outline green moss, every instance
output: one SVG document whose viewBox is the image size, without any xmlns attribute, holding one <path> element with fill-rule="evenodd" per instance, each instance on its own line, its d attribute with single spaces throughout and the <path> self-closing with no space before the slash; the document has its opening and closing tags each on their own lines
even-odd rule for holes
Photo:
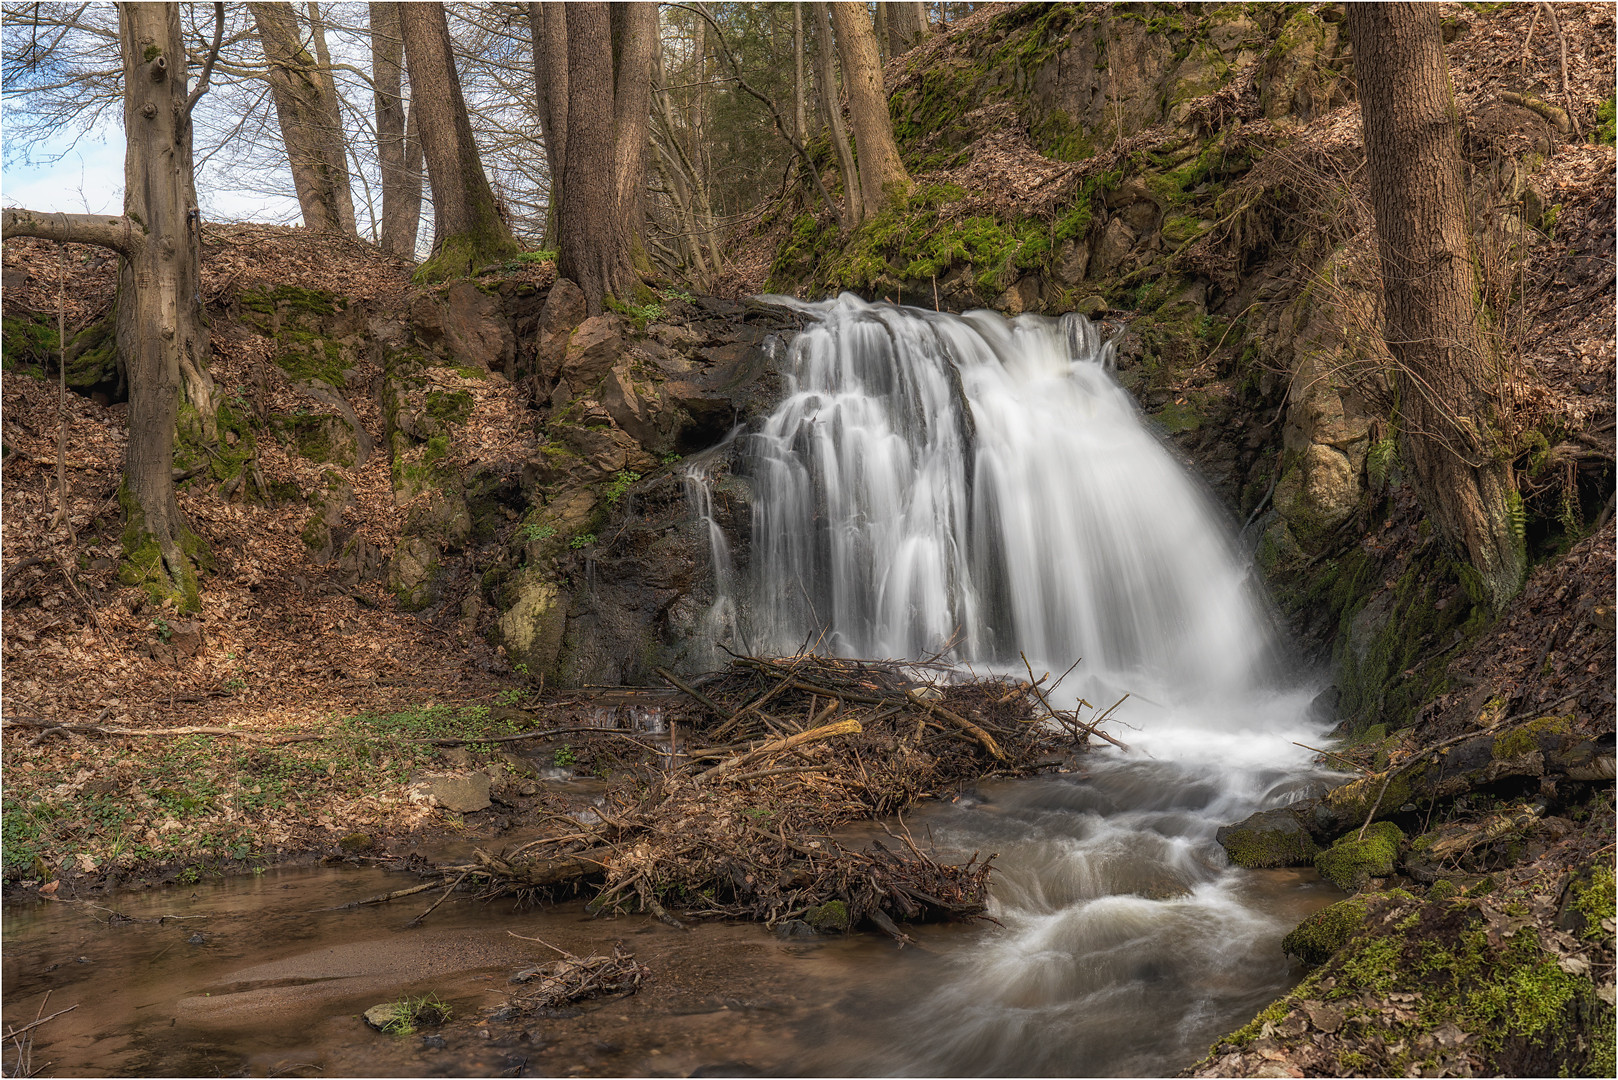
<svg viewBox="0 0 1618 1080">
<path fill-rule="evenodd" d="M 123 556 L 118 577 L 122 584 L 142 589 L 153 604 L 160 605 L 171 602 L 180 613 L 195 614 L 201 610 L 197 569 L 211 571 L 214 567 L 212 555 L 204 542 L 193 532 L 183 527 L 178 542 L 182 557 L 179 567 L 173 572 L 165 565 L 161 548 L 156 537 L 146 529 L 144 512 L 125 484 L 120 484 L 117 495 L 126 520 L 121 539 Z"/>
<path fill-rule="evenodd" d="M 283 285 L 270 289 L 261 288 L 245 290 L 238 295 L 237 304 L 247 311 L 265 315 L 273 315 L 279 311 L 283 313 L 305 313 L 317 316 L 334 315 L 340 310 L 340 301 L 336 294 L 321 290 L 307 289 L 290 285 Z"/>
<path fill-rule="evenodd" d="M 464 424 L 470 417 L 473 407 L 473 396 L 467 391 L 435 391 L 427 393 L 425 403 L 425 411 L 428 416 L 444 424 L 453 425 Z"/>
<path fill-rule="evenodd" d="M 850 913 L 846 903 L 840 900 L 830 900 L 805 912 L 803 918 L 812 928 L 821 933 L 846 933 L 851 927 Z"/>
<path fill-rule="evenodd" d="M 1609 98 L 1597 106 L 1597 125 L 1591 135 L 1592 141 L 1609 146 L 1618 144 L 1618 106 L 1618 102 L 1613 98 Z"/>
<path fill-rule="evenodd" d="M 1285 936 L 1281 942 L 1283 951 L 1299 959 L 1308 966 L 1315 967 L 1325 962 L 1356 934 L 1362 931 L 1369 908 L 1364 898 L 1356 896 L 1339 902 L 1312 914 Z"/>
<path fill-rule="evenodd" d="M 5 370 L 25 372 L 44 378 L 47 364 L 54 369 L 59 347 L 56 320 L 42 314 L 7 314 L 0 318 L 0 342 L 3 346 Z"/>
<path fill-rule="evenodd" d="M 485 212 L 486 224 L 483 228 L 443 238 L 434 254 L 419 266 L 412 279 L 418 284 L 446 281 L 469 276 L 475 271 L 490 264 L 497 264 L 521 254 L 520 247 L 498 221 L 491 205 Z"/>
<path fill-rule="evenodd" d="M 163 54 L 160 47 L 152 43 L 146 47 L 143 53 L 144 62 L 149 63 Z"/>
<path fill-rule="evenodd" d="M 1319 850 L 1306 830 L 1300 828 L 1294 832 L 1290 831 L 1234 828 L 1221 831 L 1219 842 L 1235 865 L 1249 869 L 1309 865 Z"/>
<path fill-rule="evenodd" d="M 1569 885 L 1571 907 L 1582 918 L 1583 926 L 1579 931 L 1580 937 L 1590 941 L 1611 941 L 1613 934 L 1601 926 L 1603 920 L 1614 920 L 1618 913 L 1615 909 L 1618 903 L 1615 899 L 1615 874 L 1612 864 L 1604 862 L 1594 865 L 1587 875 L 1579 875 Z"/>
<path fill-rule="evenodd" d="M 1516 758 L 1527 754 L 1538 748 L 1541 736 L 1572 731 L 1573 714 L 1563 716 L 1543 716 L 1498 734 L 1493 743 L 1493 756 L 1498 759 Z"/>
<path fill-rule="evenodd" d="M 1379 821 L 1369 825 L 1362 840 L 1355 831 L 1341 837 L 1329 848 L 1315 855 L 1315 865 L 1322 875 L 1340 888 L 1352 890 L 1362 887 L 1370 878 L 1387 876 L 1393 872 L 1400 845 L 1405 842 L 1406 836 L 1393 822 Z"/>
</svg>

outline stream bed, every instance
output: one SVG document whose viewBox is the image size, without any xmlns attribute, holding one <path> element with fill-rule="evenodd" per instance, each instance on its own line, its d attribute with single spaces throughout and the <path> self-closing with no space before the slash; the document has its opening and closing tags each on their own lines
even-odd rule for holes
<svg viewBox="0 0 1618 1080">
<path fill-rule="evenodd" d="M 997 853 L 990 923 L 910 927 L 919 947 L 903 947 L 875 933 L 788 939 L 753 924 L 697 923 L 684 932 L 640 915 L 592 919 L 580 902 L 520 910 L 509 899 L 483 903 L 458 895 L 414 929 L 401 929 L 437 895 L 427 892 L 375 907 L 328 909 L 413 883 L 407 876 L 354 867 L 269 869 L 255 876 L 118 893 L 88 902 L 10 903 L 4 913 L 5 1022 L 17 1027 L 32 1020 L 49 990 L 48 1011 L 79 1006 L 38 1030 L 33 1063 L 47 1075 L 335 1076 L 406 1075 L 1160 1075 L 1177 1071 L 1295 982 L 1301 973 L 1279 950 L 1280 937 L 1303 917 L 1341 895 L 1308 870 L 1232 871 L 1212 838 L 1214 827 L 1294 790 L 1300 778 L 1266 770 L 1205 769 L 1097 754 L 1081 774 L 989 783 L 951 803 L 930 803 L 902 823 L 919 845 L 947 857 Z M 589 1000 L 544 1015 L 497 1019 L 512 973 L 552 956 L 544 945 L 513 936 L 536 937 L 580 955 L 609 953 L 618 941 L 654 973 L 633 996 Z M 372 1031 L 358 1015 L 373 1004 L 433 993 L 453 1010 L 448 1023 L 403 1037 Z M 177 915 L 161 924 L 108 918 L 111 908 L 135 920 Z"/>
</svg>

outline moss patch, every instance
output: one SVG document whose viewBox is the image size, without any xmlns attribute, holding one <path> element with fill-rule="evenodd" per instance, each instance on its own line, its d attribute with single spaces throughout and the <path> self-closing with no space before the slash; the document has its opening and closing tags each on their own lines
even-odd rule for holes
<svg viewBox="0 0 1618 1080">
<path fill-rule="evenodd" d="M 1351 897 L 1312 914 L 1285 936 L 1282 941 L 1282 950 L 1312 967 L 1324 963 L 1364 927 L 1368 906 L 1363 897 Z"/>
<path fill-rule="evenodd" d="M 1340 888 L 1351 890 L 1361 888 L 1370 878 L 1387 876 L 1393 872 L 1400 846 L 1406 839 L 1405 835 L 1393 822 L 1379 821 L 1367 828 L 1362 839 L 1357 831 L 1341 837 L 1328 849 L 1315 855 L 1315 865 L 1322 875 Z"/>
</svg>

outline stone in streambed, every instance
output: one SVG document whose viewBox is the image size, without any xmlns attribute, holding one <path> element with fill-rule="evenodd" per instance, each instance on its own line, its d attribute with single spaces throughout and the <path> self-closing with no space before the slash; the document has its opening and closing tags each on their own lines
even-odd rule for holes
<svg viewBox="0 0 1618 1080">
<path fill-rule="evenodd" d="M 1255 813 L 1240 823 L 1219 828 L 1215 838 L 1236 865 L 1251 869 L 1310 865 L 1319 850 L 1308 831 L 1290 807 Z"/>
<path fill-rule="evenodd" d="M 416 803 L 426 802 L 456 813 L 468 813 L 480 811 L 490 806 L 490 777 L 484 772 L 474 772 L 466 774 L 432 775 L 423 777 L 410 784 L 409 800 Z"/>
</svg>

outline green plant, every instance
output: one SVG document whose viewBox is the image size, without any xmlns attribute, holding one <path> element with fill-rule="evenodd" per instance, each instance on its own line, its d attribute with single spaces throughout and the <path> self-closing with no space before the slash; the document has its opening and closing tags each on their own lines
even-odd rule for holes
<svg viewBox="0 0 1618 1080">
<path fill-rule="evenodd" d="M 574 537 L 569 543 L 569 547 L 575 550 L 580 550 L 597 542 L 597 536 L 593 533 L 585 533 Z"/>
<path fill-rule="evenodd" d="M 537 523 L 528 523 L 519 532 L 520 539 L 525 542 L 533 542 L 547 539 L 554 535 L 556 531 L 554 527 L 549 525 L 541 525 Z"/>
<path fill-rule="evenodd" d="M 156 629 L 160 640 L 165 643 L 169 642 L 173 635 L 173 631 L 167 621 L 161 618 L 157 618 L 152 621 L 151 625 Z"/>
<path fill-rule="evenodd" d="M 615 475 L 604 494 L 604 500 L 608 506 L 616 504 L 633 484 L 641 479 L 640 473 L 629 470 L 622 470 Z"/>
<path fill-rule="evenodd" d="M 381 1030 L 389 1034 L 407 1036 L 415 1033 L 420 1024 L 438 1025 L 448 1021 L 452 1014 L 451 1008 L 434 994 L 402 998 L 392 1004 L 392 1015 L 382 1026 Z"/>
<path fill-rule="evenodd" d="M 520 702 L 522 698 L 522 691 L 513 688 L 499 692 L 496 696 L 496 703 L 503 706 L 514 706 Z"/>
<path fill-rule="evenodd" d="M 553 755 L 554 766 L 559 769 L 572 769 L 577 762 L 576 754 L 570 745 L 564 743 L 561 747 L 557 748 Z"/>
</svg>

